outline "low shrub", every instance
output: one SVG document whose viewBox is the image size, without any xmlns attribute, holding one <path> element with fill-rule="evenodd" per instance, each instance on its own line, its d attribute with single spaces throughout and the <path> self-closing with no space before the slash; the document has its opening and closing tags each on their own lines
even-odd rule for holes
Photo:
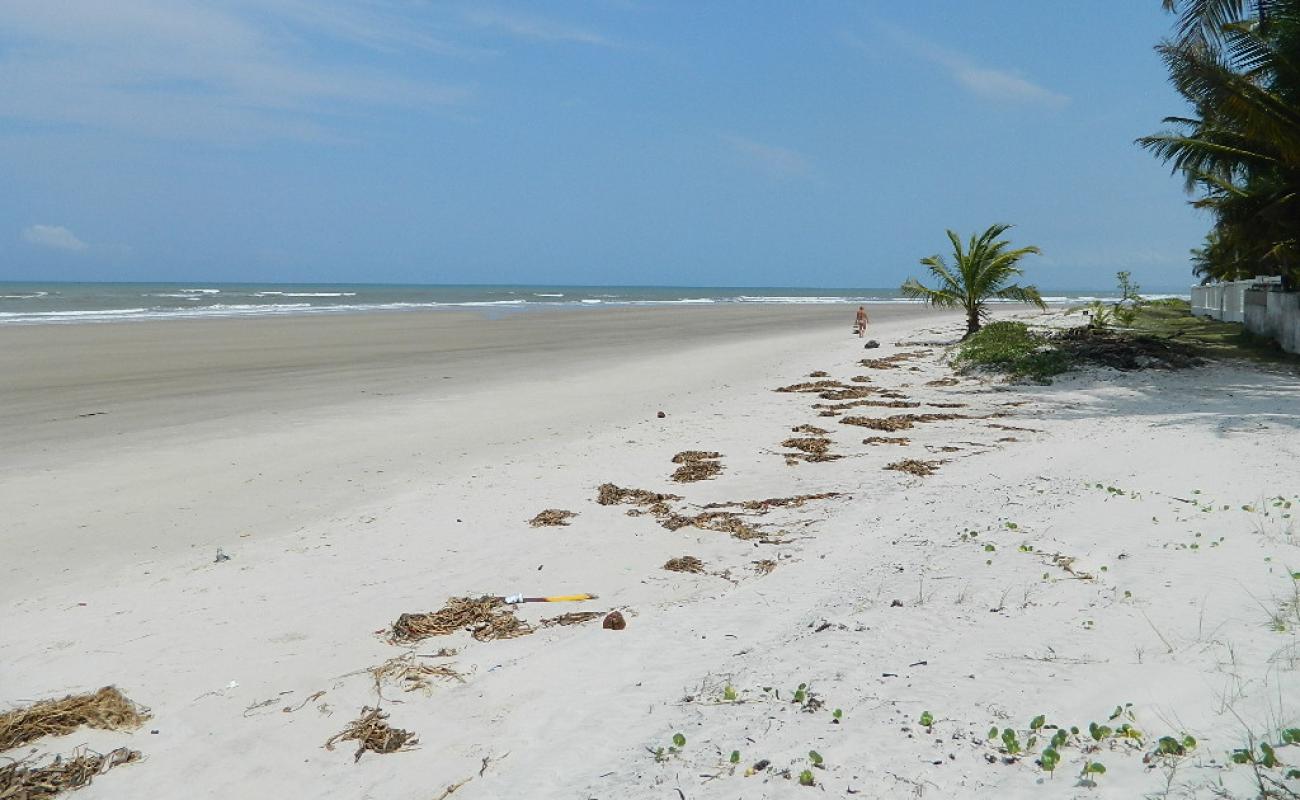
<svg viewBox="0 0 1300 800">
<path fill-rule="evenodd" d="M 1014 378 L 1023 378 L 1042 383 L 1050 382 L 1051 377 L 1066 371 L 1072 367 L 1069 357 L 1056 348 L 1046 336 L 1032 332 L 1024 323 L 1012 321 L 996 321 L 985 326 L 962 343 L 953 363 L 960 368 L 988 368 L 1005 373 Z"/>
</svg>

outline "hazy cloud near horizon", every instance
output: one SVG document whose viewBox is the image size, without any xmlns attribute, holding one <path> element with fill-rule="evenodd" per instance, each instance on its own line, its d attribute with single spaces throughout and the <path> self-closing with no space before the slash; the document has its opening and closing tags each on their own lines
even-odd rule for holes
<svg viewBox="0 0 1300 800">
<path fill-rule="evenodd" d="M 0 279 L 115 275 L 124 279 L 889 286 L 916 272 L 916 259 L 942 248 L 946 227 L 968 233 L 998 220 L 1015 223 L 1017 240 L 1043 247 L 1039 283 L 1074 286 L 1111 283 L 1113 270 L 1131 268 L 1147 282 L 1186 281 L 1186 251 L 1198 243 L 1207 224 L 1186 207 L 1179 182 L 1131 142 L 1182 110 L 1151 47 L 1173 24 L 1156 4 L 1118 5 L 1106 13 L 1006 0 L 964 5 L 937 0 L 894 6 L 837 0 L 801 7 L 737 4 L 591 2 L 444 4 L 399 0 L 9 0 L 0 4 L 0 166 L 9 182 L 0 199 L 0 224 L 21 232 L 0 258 Z"/>
<path fill-rule="evenodd" d="M 71 231 L 66 227 L 54 225 L 33 224 L 27 227 L 22 232 L 22 239 L 30 244 L 51 249 L 75 252 L 81 252 L 88 249 L 88 245 L 82 241 Z"/>
</svg>

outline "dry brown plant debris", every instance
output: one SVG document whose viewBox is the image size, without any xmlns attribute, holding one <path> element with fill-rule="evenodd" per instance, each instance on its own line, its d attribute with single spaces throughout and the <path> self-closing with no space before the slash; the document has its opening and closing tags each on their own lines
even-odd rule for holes
<svg viewBox="0 0 1300 800">
<path fill-rule="evenodd" d="M 808 377 L 815 378 L 823 378 L 828 377 L 829 373 L 825 371 L 818 370 L 810 373 Z"/>
<path fill-rule="evenodd" d="M 116 687 L 106 686 L 93 693 L 77 695 L 68 695 L 63 698 L 41 701 L 0 714 L 0 751 L 20 746 L 47 735 L 62 735 L 70 733 L 82 726 L 111 730 L 134 729 L 150 716 L 148 710 L 138 706 L 123 695 Z"/>
<path fill-rule="evenodd" d="M 569 520 L 577 516 L 576 512 L 560 509 L 546 509 L 535 516 L 528 523 L 533 527 L 556 526 L 568 526 Z"/>
<path fill-rule="evenodd" d="M 715 451 L 687 450 L 680 452 L 673 456 L 672 462 L 678 464 L 687 464 L 702 461 L 721 459 L 722 454 Z"/>
<path fill-rule="evenodd" d="M 823 409 L 828 409 L 836 411 L 843 411 L 859 407 L 907 408 L 919 408 L 921 403 L 904 400 L 855 400 L 847 402 L 832 404 L 814 404 L 812 408 Z"/>
<path fill-rule="evenodd" d="M 970 418 L 964 415 L 954 414 L 902 414 L 885 418 L 845 417 L 838 420 L 843 424 L 854 425 L 882 431 L 893 431 L 909 429 L 913 427 L 915 423 L 923 423 Z"/>
<path fill-rule="evenodd" d="M 820 392 L 828 389 L 843 388 L 850 388 L 841 382 L 836 380 L 820 380 L 811 382 L 803 382 L 778 388 L 773 391 L 785 393 L 802 392 Z"/>
<path fill-rule="evenodd" d="M 393 625 L 390 637 L 394 642 L 412 642 L 435 636 L 448 635 L 462 629 L 470 628 L 472 637 L 480 641 L 514 638 L 532 633 L 532 628 L 514 616 L 514 608 L 503 608 L 504 602 L 501 597 L 486 596 L 478 597 L 451 597 L 442 609 L 435 612 L 402 614 Z"/>
<path fill-rule="evenodd" d="M 799 495 L 779 498 L 769 498 L 761 500 L 738 501 L 706 504 L 703 508 L 739 507 L 760 513 L 765 513 L 772 508 L 800 507 L 810 501 L 830 499 L 842 496 L 840 492 L 826 492 L 824 493 Z"/>
<path fill-rule="evenodd" d="M 388 715 L 379 709 L 367 706 L 362 708 L 359 718 L 350 723 L 344 730 L 328 739 L 324 747 L 331 752 L 336 741 L 354 741 L 358 743 L 358 748 L 354 756 L 354 762 L 358 761 L 365 752 L 386 753 L 396 752 L 418 743 L 416 736 L 413 732 L 398 728 L 393 728 L 386 722 Z"/>
<path fill-rule="evenodd" d="M 646 490 L 621 488 L 611 483 L 604 483 L 598 489 L 597 504 L 604 505 L 629 504 L 634 505 L 649 506 L 683 499 L 679 496 L 663 493 L 654 493 Z"/>
<path fill-rule="evenodd" d="M 831 442 L 830 438 L 822 437 L 795 437 L 784 440 L 781 444 L 782 447 L 792 448 L 806 453 L 819 454 L 825 454 L 829 449 Z"/>
<path fill-rule="evenodd" d="M 927 461 L 912 459 L 907 459 L 886 465 L 883 469 L 903 472 L 922 477 L 930 475 L 937 471 L 938 466 L 944 462 L 940 461 Z"/>
<path fill-rule="evenodd" d="M 419 690 L 429 692 L 432 688 L 431 678 L 453 681 L 464 682 L 464 675 L 449 664 L 431 664 L 419 662 L 415 653 L 407 653 L 395 657 L 369 670 L 374 680 L 377 693 L 382 697 L 382 687 L 385 682 L 401 688 L 404 692 Z"/>
<path fill-rule="evenodd" d="M 1012 426 L 995 423 L 991 423 L 986 426 L 995 429 L 1017 432 L 1025 432 L 1042 433 L 1043 431 L 1036 429 Z"/>
<path fill-rule="evenodd" d="M 687 555 L 671 559 L 664 564 L 662 568 L 669 571 L 688 573 L 705 573 L 704 564 L 698 557 Z"/>
<path fill-rule="evenodd" d="M 756 572 L 762 575 L 770 574 L 777 566 L 777 561 L 770 559 L 754 560 L 752 563 Z"/>
<path fill-rule="evenodd" d="M 870 377 L 866 375 L 859 375 L 853 376 L 850 380 L 851 382 L 860 383 L 868 383 L 872 381 Z"/>
<path fill-rule="evenodd" d="M 571 612 L 559 615 L 555 617 L 546 618 L 541 621 L 542 627 L 565 626 L 570 626 L 580 624 L 600 618 L 604 616 L 605 612 L 586 611 L 584 612 Z"/>
<path fill-rule="evenodd" d="M 954 402 L 930 402 L 925 405 L 936 408 L 962 408 L 968 405 L 964 403 Z"/>
<path fill-rule="evenodd" d="M 80 747 L 67 760 L 57 754 L 50 763 L 43 765 L 32 765 L 25 761 L 16 761 L 0 767 L 0 797 L 4 800 L 42 800 L 92 784 L 94 778 L 118 766 L 139 761 L 142 757 L 139 751 L 121 747 L 103 755 Z"/>
<path fill-rule="evenodd" d="M 693 482 L 713 478 L 722 471 L 722 465 L 716 460 L 722 457 L 720 453 L 712 451 L 689 450 L 680 452 L 673 457 L 672 461 L 681 465 L 671 476 L 672 480 L 679 482 Z"/>
<path fill-rule="evenodd" d="M 936 387 L 950 386 L 957 385 L 960 381 L 956 378 L 951 376 L 928 381 L 924 384 L 927 386 Z"/>
<path fill-rule="evenodd" d="M 825 429 L 823 429 L 816 426 L 806 424 L 793 427 L 791 431 L 795 433 L 800 433 L 816 435 L 823 435 L 829 432 Z"/>
<path fill-rule="evenodd" d="M 831 390 L 820 392 L 818 395 L 821 399 L 834 401 L 851 400 L 865 397 L 881 392 L 876 386 L 856 386 L 843 389 Z"/>
<path fill-rule="evenodd" d="M 834 417 L 838 416 L 838 412 L 829 409 L 827 410 L 823 410 L 819 412 L 818 416 L 823 417 Z"/>
<path fill-rule="evenodd" d="M 912 441 L 906 437 L 891 437 L 873 436 L 864 439 L 862 444 L 875 445 L 887 444 L 896 445 L 908 445 Z"/>
</svg>

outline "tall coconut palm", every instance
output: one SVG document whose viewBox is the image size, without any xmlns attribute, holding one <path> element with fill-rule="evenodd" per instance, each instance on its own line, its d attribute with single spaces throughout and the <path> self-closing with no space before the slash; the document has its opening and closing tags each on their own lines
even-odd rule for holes
<svg viewBox="0 0 1300 800">
<path fill-rule="evenodd" d="M 932 306 L 962 308 L 967 318 L 967 337 L 978 331 L 988 313 L 987 304 L 990 299 L 1009 300 L 1032 304 L 1045 309 L 1045 305 L 1036 287 L 1010 283 L 1013 278 L 1024 275 L 1018 264 L 1026 255 L 1042 253 L 1035 245 L 1010 250 L 1010 242 L 999 238 L 1012 226 L 1004 224 L 994 224 L 978 236 L 972 235 L 966 247 L 954 230 L 946 231 L 953 248 L 953 266 L 949 266 L 939 254 L 919 260 L 939 283 L 937 288 L 926 287 L 915 278 L 909 278 L 899 289 L 905 297 L 924 300 Z"/>
<path fill-rule="evenodd" d="M 1177 37 L 1158 46 L 1176 89 L 1194 106 L 1192 116 L 1166 118 L 1171 131 L 1138 139 L 1139 143 L 1184 175 L 1189 191 L 1200 192 L 1193 204 L 1214 213 L 1216 238 L 1221 246 L 1205 251 L 1206 260 L 1197 265 L 1210 277 L 1225 280 L 1245 268 L 1252 274 L 1300 275 L 1300 0 L 1165 0 L 1166 9 L 1182 11 Z"/>
</svg>

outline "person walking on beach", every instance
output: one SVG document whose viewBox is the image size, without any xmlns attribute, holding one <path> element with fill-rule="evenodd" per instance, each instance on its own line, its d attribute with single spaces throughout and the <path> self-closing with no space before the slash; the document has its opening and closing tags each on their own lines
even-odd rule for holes
<svg viewBox="0 0 1300 800">
<path fill-rule="evenodd" d="M 869 321 L 868 315 L 865 306 L 859 306 L 857 311 L 854 329 L 860 338 L 864 337 Z"/>
</svg>

